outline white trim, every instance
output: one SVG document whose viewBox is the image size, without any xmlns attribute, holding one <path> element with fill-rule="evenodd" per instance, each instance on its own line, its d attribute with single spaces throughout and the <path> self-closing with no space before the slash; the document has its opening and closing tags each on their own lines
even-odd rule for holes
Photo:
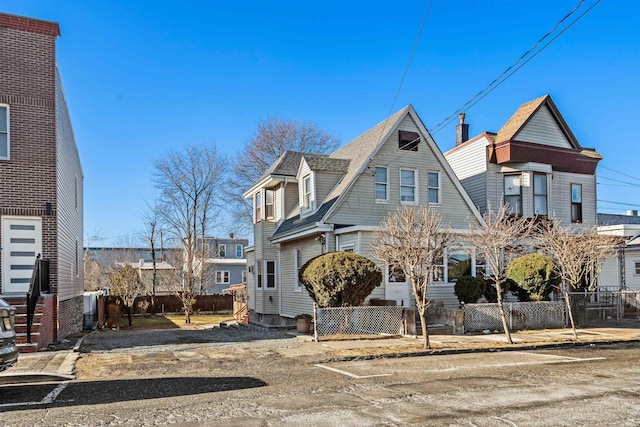
<svg viewBox="0 0 640 427">
<path fill-rule="evenodd" d="M 399 167 L 399 176 L 400 180 L 399 184 L 400 186 L 399 190 L 400 204 L 405 205 L 415 206 L 419 205 L 419 173 L 418 169 L 414 168 L 404 167 Z M 413 187 L 414 191 L 414 201 L 402 201 L 402 186 L 403 188 L 402 179 L 402 171 L 410 171 L 414 172 L 414 183 Z M 405 187 L 409 187 L 409 185 L 404 185 Z"/>
<path fill-rule="evenodd" d="M 207 258 L 205 262 L 209 264 L 226 265 L 246 265 L 247 261 L 246 259 L 230 258 Z"/>
<path fill-rule="evenodd" d="M 241 244 L 236 244 L 235 247 L 235 254 L 236 258 L 243 258 L 244 256 L 244 246 Z M 240 248 L 240 254 L 238 257 L 238 248 Z"/>
<path fill-rule="evenodd" d="M 426 183 L 427 187 L 427 203 L 433 206 L 442 204 L 442 182 L 441 175 L 440 171 L 434 170 L 427 170 L 427 179 Z M 430 174 L 436 174 L 438 181 L 438 187 L 431 187 L 429 184 L 429 180 Z M 429 189 L 437 189 L 437 202 L 431 202 L 429 196 Z"/>
<path fill-rule="evenodd" d="M 216 284 L 230 284 L 230 271 L 228 270 L 215 270 L 214 275 L 214 279 Z M 219 272 L 220 274 L 220 279 L 222 280 L 219 280 L 218 275 Z M 226 281 L 224 280 L 225 278 L 225 272 L 226 274 Z"/>
<path fill-rule="evenodd" d="M 7 104 L 2 104 L 4 103 L 0 104 L 0 108 L 6 108 L 6 125 L 7 147 L 7 155 L 5 156 L 0 156 L 0 160 L 10 160 L 11 156 L 11 152 L 10 147 L 11 146 L 10 139 L 10 106 Z"/>
<path fill-rule="evenodd" d="M 302 263 L 302 247 L 296 247 L 293 249 L 294 258 L 294 292 L 302 292 L 302 286 L 299 282 L 298 273 Z M 298 259 L 298 252 L 300 255 L 300 259 Z"/>
<path fill-rule="evenodd" d="M 263 262 L 264 273 L 263 280 L 263 285 L 262 289 L 265 290 L 274 290 L 278 289 L 277 283 L 278 281 L 277 261 L 274 259 L 264 259 Z M 267 264 L 271 262 L 273 262 L 274 266 L 273 274 L 274 280 L 274 286 L 272 287 L 268 287 L 267 270 Z"/>
<path fill-rule="evenodd" d="M 335 230 L 334 233 L 336 235 L 360 231 L 370 231 L 372 232 L 381 230 L 380 226 L 360 225 L 354 225 L 356 226 L 352 226 L 340 228 Z"/>
<path fill-rule="evenodd" d="M 227 255 L 226 254 L 226 243 L 218 243 L 217 253 L 218 253 L 219 258 L 224 259 L 226 259 Z M 222 255 L 222 252 L 224 252 L 224 255 Z M 223 251 L 220 249 L 224 249 Z"/>
<path fill-rule="evenodd" d="M 355 244 L 353 243 L 349 243 L 351 244 L 348 244 L 340 246 L 340 251 L 346 251 L 347 249 L 351 249 L 351 252 L 355 252 Z"/>
<path fill-rule="evenodd" d="M 315 223 L 308 228 L 304 230 L 294 233 L 277 238 L 278 239 L 268 240 L 272 243 L 279 243 L 298 238 L 307 236 L 311 234 L 319 233 L 324 232 L 329 232 L 333 231 L 333 225 L 329 224 Z"/>
<path fill-rule="evenodd" d="M 389 165 L 375 164 L 374 167 L 374 199 L 375 203 L 388 204 L 390 200 L 389 193 L 390 193 L 389 189 L 390 185 L 389 180 Z M 385 199 L 378 199 L 377 196 L 376 186 L 383 183 L 376 180 L 377 171 L 375 170 L 378 168 L 384 168 L 386 171 L 386 181 L 384 182 L 385 188 Z"/>
</svg>

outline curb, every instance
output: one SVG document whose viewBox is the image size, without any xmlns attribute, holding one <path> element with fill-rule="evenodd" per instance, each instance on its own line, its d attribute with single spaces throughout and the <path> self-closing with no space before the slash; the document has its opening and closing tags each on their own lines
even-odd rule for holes
<svg viewBox="0 0 640 427">
<path fill-rule="evenodd" d="M 368 360 L 397 358 L 448 355 L 478 353 L 484 353 L 531 350 L 536 350 L 548 348 L 564 348 L 594 346 L 609 345 L 623 343 L 640 343 L 640 339 L 622 339 L 618 340 L 590 341 L 566 342 L 540 343 L 527 345 L 489 348 L 471 348 L 449 349 L 435 349 L 416 352 L 389 353 L 383 354 L 360 356 L 350 356 L 329 358 L 320 360 L 318 363 L 329 363 Z"/>
</svg>

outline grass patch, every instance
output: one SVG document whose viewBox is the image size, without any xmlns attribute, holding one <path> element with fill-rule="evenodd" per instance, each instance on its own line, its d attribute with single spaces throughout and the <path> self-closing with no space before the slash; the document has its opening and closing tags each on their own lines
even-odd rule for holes
<svg viewBox="0 0 640 427">
<path fill-rule="evenodd" d="M 135 316 L 133 319 L 133 328 L 178 328 L 185 325 L 185 316 L 178 314 L 168 314 L 164 315 Z M 195 314 L 191 316 L 191 325 L 218 324 L 224 321 L 233 320 L 233 315 L 228 313 L 226 314 Z M 118 322 L 119 327 L 123 328 L 128 327 L 128 318 L 125 314 Z"/>
</svg>

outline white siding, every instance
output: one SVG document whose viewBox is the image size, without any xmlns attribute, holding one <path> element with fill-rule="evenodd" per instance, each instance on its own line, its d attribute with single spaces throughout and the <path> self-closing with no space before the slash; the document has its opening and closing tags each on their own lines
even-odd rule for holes
<svg viewBox="0 0 640 427">
<path fill-rule="evenodd" d="M 565 148 L 574 148 L 564 135 L 551 113 L 546 105 L 541 107 L 523 128 L 523 129 L 512 138 L 519 141 L 536 143 Z"/>
<path fill-rule="evenodd" d="M 319 242 L 313 237 L 306 239 L 302 239 L 282 244 L 280 249 L 281 269 L 280 268 L 281 276 L 280 284 L 282 291 L 281 315 L 284 317 L 294 317 L 299 314 L 306 313 L 312 313 L 313 307 L 313 301 L 304 287 L 296 290 L 294 277 L 299 273 L 295 269 L 294 257 L 296 247 L 301 250 L 301 266 L 314 257 L 321 255 L 321 247 Z"/>
<path fill-rule="evenodd" d="M 400 168 L 410 168 L 418 170 L 418 199 L 421 205 L 427 203 L 427 171 L 440 171 L 441 185 L 441 206 L 436 207 L 453 228 L 467 228 L 467 218 L 473 217 L 472 212 L 436 157 L 424 140 L 424 136 L 417 152 L 398 150 L 398 133 L 396 129 L 391 135 L 377 154 L 368 162 L 368 167 L 358 178 L 347 194 L 346 199 L 327 221 L 336 224 L 361 225 L 378 225 L 383 218 L 388 214 L 395 211 L 400 205 Z M 387 165 L 389 180 L 389 203 L 375 203 L 374 198 L 374 165 Z M 408 115 L 400 124 L 398 129 L 419 132 L 417 127 Z"/>
<path fill-rule="evenodd" d="M 488 140 L 483 137 L 478 140 L 447 154 L 446 158 L 471 199 L 481 212 L 486 211 L 487 193 L 486 179 L 487 173 L 487 148 Z"/>
<path fill-rule="evenodd" d="M 286 219 L 290 213 L 299 202 L 299 198 L 298 187 L 297 183 L 290 183 L 285 184 L 284 203 L 284 218 Z"/>
<path fill-rule="evenodd" d="M 314 172 L 315 184 L 315 194 L 316 200 L 322 202 L 335 186 L 336 184 L 343 175 L 343 174 L 323 172 Z"/>
<path fill-rule="evenodd" d="M 596 225 L 597 216 L 596 205 L 597 207 L 596 194 L 596 176 L 562 172 L 553 172 L 552 185 L 552 201 L 549 203 L 551 215 L 561 220 L 562 224 L 566 225 L 571 224 L 571 202 L 570 187 L 572 183 L 577 184 L 582 184 L 582 207 L 583 225 L 588 227 Z"/>
<path fill-rule="evenodd" d="M 82 295 L 84 291 L 83 250 L 83 174 L 72 128 L 59 76 L 56 71 L 56 151 L 58 246 L 57 275 L 59 300 L 64 301 Z"/>
<path fill-rule="evenodd" d="M 460 306 L 458 299 L 454 292 L 454 284 L 431 284 L 427 292 L 427 298 L 430 300 L 440 300 L 444 302 L 444 308 L 459 308 Z M 412 295 L 412 301 L 415 301 L 414 297 Z"/>
</svg>

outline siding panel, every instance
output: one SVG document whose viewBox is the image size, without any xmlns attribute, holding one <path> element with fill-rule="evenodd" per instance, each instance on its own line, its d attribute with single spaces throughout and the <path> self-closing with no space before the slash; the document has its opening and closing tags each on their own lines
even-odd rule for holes
<svg viewBox="0 0 640 427">
<path fill-rule="evenodd" d="M 513 139 L 525 142 L 529 142 L 565 148 L 574 148 L 563 133 L 547 107 L 543 105 L 529 121 L 520 132 L 515 135 Z"/>
</svg>

